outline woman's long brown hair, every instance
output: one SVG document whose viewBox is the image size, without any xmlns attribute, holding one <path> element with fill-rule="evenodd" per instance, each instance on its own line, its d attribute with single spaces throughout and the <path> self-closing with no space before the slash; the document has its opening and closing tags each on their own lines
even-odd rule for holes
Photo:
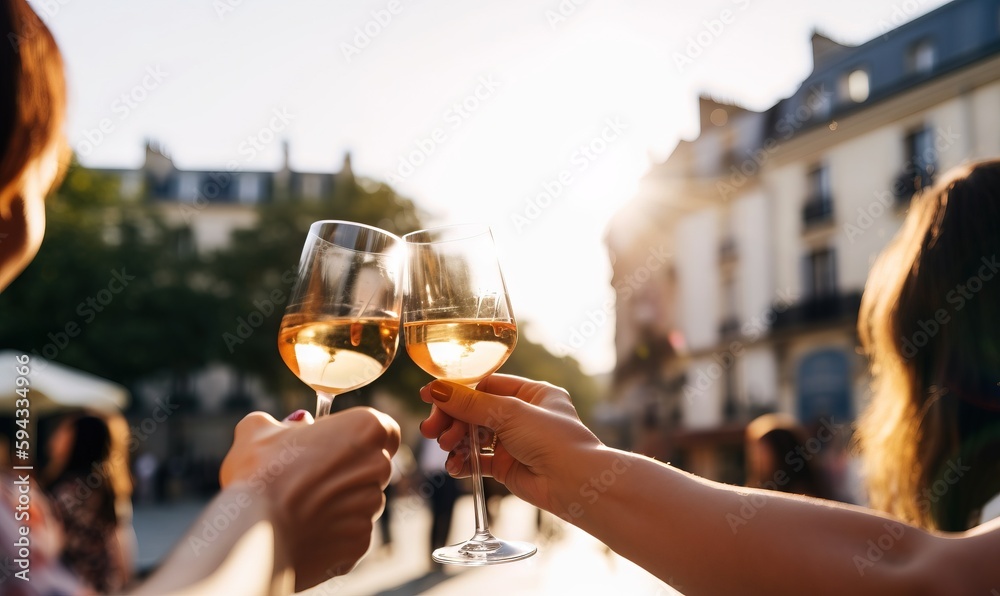
<svg viewBox="0 0 1000 596">
<path fill-rule="evenodd" d="M 0 0 L 0 34 L 4 35 L 0 43 L 0 216 L 7 213 L 10 203 L 20 192 L 20 182 L 27 169 L 56 142 L 61 142 L 66 100 L 66 89 L 62 59 L 53 36 L 25 0 Z"/>
<path fill-rule="evenodd" d="M 981 506 L 1000 490 L 1000 230 L 1000 159 L 958 167 L 914 200 L 901 230 L 875 263 L 864 292 L 858 326 L 862 346 L 870 359 L 873 382 L 871 403 L 859 421 L 857 440 L 862 450 L 871 506 L 926 528 L 960 532 L 976 524 Z"/>
</svg>

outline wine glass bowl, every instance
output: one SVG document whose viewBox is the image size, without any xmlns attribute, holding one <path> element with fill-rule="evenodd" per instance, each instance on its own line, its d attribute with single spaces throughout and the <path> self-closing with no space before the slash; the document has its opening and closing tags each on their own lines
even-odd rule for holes
<svg viewBox="0 0 1000 596">
<path fill-rule="evenodd" d="M 410 358 L 427 373 L 437 378 L 473 387 L 481 380 L 498 369 L 507 359 L 516 345 L 517 331 L 502 273 L 497 260 L 491 230 L 485 225 L 467 224 L 417 231 L 404 236 L 408 257 L 408 272 L 403 312 L 405 346 Z M 460 565 L 483 565 L 516 561 L 533 555 L 538 550 L 530 543 L 498 540 L 489 531 L 479 458 L 480 440 L 478 426 L 470 425 L 469 438 L 476 523 L 475 535 L 469 541 L 435 550 L 431 555 L 436 562 Z"/>
<path fill-rule="evenodd" d="M 334 396 L 365 386 L 377 378 L 389 367 L 397 349 L 402 295 L 402 277 L 405 266 L 405 249 L 401 239 L 380 229 L 351 222 L 328 220 L 312 223 L 300 259 L 297 279 L 279 329 L 278 346 L 282 359 L 294 374 L 317 392 L 317 416 L 328 414 Z"/>
</svg>

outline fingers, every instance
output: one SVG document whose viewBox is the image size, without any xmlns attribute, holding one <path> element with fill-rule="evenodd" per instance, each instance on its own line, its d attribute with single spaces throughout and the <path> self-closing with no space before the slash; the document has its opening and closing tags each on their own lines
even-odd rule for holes
<svg viewBox="0 0 1000 596">
<path fill-rule="evenodd" d="M 477 385 L 476 390 L 503 395 L 517 396 L 526 386 L 547 386 L 547 384 L 522 377 L 504 374 L 494 374 L 485 378 Z"/>
<path fill-rule="evenodd" d="M 390 416 L 377 410 L 372 410 L 387 433 L 385 440 L 384 448 L 390 457 L 395 454 L 399 447 L 401 442 L 401 431 L 397 422 Z"/>
<path fill-rule="evenodd" d="M 243 418 L 235 427 L 233 443 L 220 468 L 219 477 L 221 486 L 225 487 L 249 474 L 248 470 L 253 469 L 256 465 L 257 452 L 254 448 L 255 443 L 280 430 L 283 425 L 268 414 L 263 412 L 252 412 Z"/>
<path fill-rule="evenodd" d="M 251 437 L 263 431 L 272 430 L 277 430 L 280 426 L 277 420 L 269 414 L 257 411 L 246 415 L 236 426 L 234 432 L 234 437 L 237 441 Z"/>
<path fill-rule="evenodd" d="M 454 423 L 454 419 L 444 413 L 435 406 L 432 406 L 431 411 L 427 418 L 420 423 L 420 432 L 425 438 L 434 439 L 444 432 Z"/>
<path fill-rule="evenodd" d="M 525 405 L 519 398 L 502 395 L 496 395 L 473 389 L 457 384 L 439 380 L 427 385 L 428 392 L 435 406 L 450 417 L 469 423 L 500 430 L 521 412 Z"/>
<path fill-rule="evenodd" d="M 445 464 L 446 471 L 455 478 L 465 478 L 471 476 L 471 469 L 470 452 L 467 443 L 464 448 L 460 447 L 450 452 Z M 494 477 L 494 468 L 495 454 L 480 454 L 479 456 L 481 471 L 483 476 Z"/>
<path fill-rule="evenodd" d="M 370 445 L 386 451 L 390 456 L 397 451 L 401 440 L 400 428 L 393 418 L 377 410 L 367 407 L 356 407 L 328 416 L 323 416 L 315 424 L 320 425 L 346 427 L 353 436 L 364 445 Z"/>
<path fill-rule="evenodd" d="M 463 422 L 456 420 L 448 429 L 437 437 L 438 444 L 444 451 L 450 451 L 458 446 L 463 440 L 467 439 L 469 431 L 468 425 Z"/>
</svg>

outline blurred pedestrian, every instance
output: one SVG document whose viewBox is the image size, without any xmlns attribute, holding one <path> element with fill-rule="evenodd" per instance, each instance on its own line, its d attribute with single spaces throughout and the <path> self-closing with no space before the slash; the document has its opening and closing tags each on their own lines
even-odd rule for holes
<svg viewBox="0 0 1000 596">
<path fill-rule="evenodd" d="M 70 415 L 60 423 L 50 440 L 51 464 L 55 472 L 46 488 L 51 497 L 56 512 L 62 523 L 65 541 L 60 558 L 68 569 L 92 588 L 100 592 L 120 592 L 127 586 L 131 575 L 131 556 L 134 537 L 131 521 L 131 482 L 127 464 L 128 427 L 94 415 Z"/>
<path fill-rule="evenodd" d="M 425 438 L 421 441 L 418 456 L 418 466 L 423 479 L 418 491 L 422 495 L 426 495 L 430 503 L 432 518 L 430 534 L 430 543 L 431 551 L 447 545 L 451 527 L 454 507 L 459 495 L 458 481 L 449 474 L 445 466 L 448 454 L 440 449 L 436 441 Z M 440 564 L 434 564 L 435 568 L 440 569 Z"/>
<path fill-rule="evenodd" d="M 828 488 L 823 474 L 818 465 L 820 455 L 805 448 L 808 438 L 805 429 L 790 416 L 778 414 L 765 414 L 753 420 L 747 427 L 745 433 L 745 442 L 747 473 L 746 486 L 822 498 L 832 498 L 832 493 Z"/>
<path fill-rule="evenodd" d="M 393 514 L 392 509 L 396 497 L 400 491 L 399 489 L 407 477 L 412 471 L 414 464 L 413 453 L 404 442 L 391 460 L 392 469 L 388 484 L 384 490 L 385 501 L 382 514 L 379 519 L 379 527 L 382 546 L 386 555 L 391 554 L 393 541 L 392 532 L 392 524 Z"/>
<path fill-rule="evenodd" d="M 134 474 L 136 481 L 136 498 L 139 502 L 146 503 L 156 502 L 158 500 L 155 480 L 160 464 L 156 455 L 150 451 L 145 451 L 136 458 L 134 465 Z"/>
</svg>

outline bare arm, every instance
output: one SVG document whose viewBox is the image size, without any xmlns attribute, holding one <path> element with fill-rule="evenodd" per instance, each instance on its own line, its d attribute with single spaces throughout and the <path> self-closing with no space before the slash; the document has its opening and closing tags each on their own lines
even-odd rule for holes
<svg viewBox="0 0 1000 596">
<path fill-rule="evenodd" d="M 390 478 L 390 458 L 399 446 L 399 428 L 391 418 L 367 408 L 354 408 L 313 422 L 310 416 L 296 423 L 279 422 L 264 413 L 251 413 L 237 426 L 233 445 L 221 468 L 222 492 L 206 509 L 157 572 L 135 594 L 286 594 L 305 589 L 351 570 L 369 546 L 373 522 L 383 507 L 383 490 Z"/>
<path fill-rule="evenodd" d="M 133 593 L 140 595 L 165 594 L 205 595 L 224 594 L 245 594 L 249 595 L 288 594 L 293 591 L 294 577 L 287 547 L 276 528 L 272 505 L 266 497 L 255 494 L 247 484 L 234 484 L 223 491 L 212 501 L 153 576 Z"/>
<path fill-rule="evenodd" d="M 421 392 L 425 400 L 434 404 L 434 411 L 421 428 L 425 436 L 439 436 L 442 447 L 453 451 L 447 466 L 453 474 L 466 474 L 468 450 L 462 440 L 466 421 L 497 429 L 500 443 L 495 456 L 481 456 L 484 469 L 522 498 L 577 525 L 665 581 L 690 594 L 748 593 L 913 594 L 988 594 L 1000 585 L 1000 570 L 993 564 L 1000 547 L 1000 522 L 960 535 L 935 535 L 861 508 L 770 492 L 734 487 L 701 479 L 645 457 L 604 447 L 578 420 L 568 395 L 562 389 L 514 377 L 495 375 L 480 385 L 481 392 L 435 382 Z"/>
</svg>

